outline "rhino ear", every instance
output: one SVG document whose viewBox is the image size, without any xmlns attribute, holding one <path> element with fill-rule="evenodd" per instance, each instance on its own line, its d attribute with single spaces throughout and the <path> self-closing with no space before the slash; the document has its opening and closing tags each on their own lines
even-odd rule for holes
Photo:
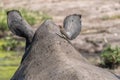
<svg viewBox="0 0 120 80">
<path fill-rule="evenodd" d="M 79 18 L 81 18 L 81 14 L 72 14 L 75 16 L 79 16 Z"/>
<path fill-rule="evenodd" d="M 81 14 L 79 14 L 78 15 L 81 19 Z"/>
<path fill-rule="evenodd" d="M 30 25 L 23 19 L 19 11 L 15 10 L 10 10 L 12 11 L 8 11 L 7 14 L 7 20 L 8 26 L 12 33 L 16 34 L 18 36 L 26 38 L 26 41 L 27 39 L 30 43 L 33 37 L 34 33 L 34 32 Z"/>
</svg>

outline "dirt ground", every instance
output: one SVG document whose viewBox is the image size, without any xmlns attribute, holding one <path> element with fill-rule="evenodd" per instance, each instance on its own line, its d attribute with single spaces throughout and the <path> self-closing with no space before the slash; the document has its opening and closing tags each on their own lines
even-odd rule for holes
<svg viewBox="0 0 120 80">
<path fill-rule="evenodd" d="M 0 0 L 0 7 L 7 8 L 14 8 L 12 9 L 24 8 L 37 11 L 41 11 L 46 13 L 53 17 L 53 20 L 56 24 L 61 25 L 62 25 L 63 20 L 67 15 L 75 13 L 83 15 L 82 16 L 82 28 L 81 35 L 79 36 L 74 40 L 72 42 L 76 47 L 79 51 L 80 50 L 86 51 L 91 54 L 88 55 L 93 55 L 90 53 L 93 53 L 101 51 L 106 43 L 108 43 L 112 45 L 112 46 L 116 46 L 116 45 L 120 46 L 120 0 Z M 115 70 L 119 76 L 120 74 L 120 69 L 119 70 Z M 99 45 L 98 47 L 94 46 L 93 43 L 95 43 Z M 98 61 L 99 63 L 99 59 L 97 59 Z"/>
</svg>

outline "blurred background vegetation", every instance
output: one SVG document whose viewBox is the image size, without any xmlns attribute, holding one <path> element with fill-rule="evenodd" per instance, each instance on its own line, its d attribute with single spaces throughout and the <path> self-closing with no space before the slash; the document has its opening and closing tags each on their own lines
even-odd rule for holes
<svg viewBox="0 0 120 80">
<path fill-rule="evenodd" d="M 13 74 L 17 68 L 20 63 L 21 58 L 24 52 L 25 43 L 24 39 L 19 38 L 14 35 L 9 31 L 7 23 L 7 19 L 6 12 L 10 10 L 8 9 L 0 9 L 0 80 L 9 80 L 10 78 Z M 30 25 L 33 26 L 37 24 L 39 24 L 43 22 L 43 21 L 47 19 L 51 19 L 53 18 L 45 13 L 40 12 L 36 11 L 32 11 L 24 9 L 19 9 L 19 10 L 21 13 L 23 17 L 24 18 L 25 18 Z"/>
<path fill-rule="evenodd" d="M 101 54 L 102 62 L 100 63 L 101 67 L 109 68 L 110 69 L 114 69 L 119 67 L 120 65 L 120 47 L 117 46 L 113 48 L 111 45 L 108 45 L 103 51 Z"/>
</svg>

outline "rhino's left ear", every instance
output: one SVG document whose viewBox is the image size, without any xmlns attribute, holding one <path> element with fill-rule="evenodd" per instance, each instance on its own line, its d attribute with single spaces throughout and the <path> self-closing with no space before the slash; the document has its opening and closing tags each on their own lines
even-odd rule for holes
<svg viewBox="0 0 120 80">
<path fill-rule="evenodd" d="M 32 39 L 34 35 L 34 31 L 31 26 L 27 23 L 27 21 L 23 19 L 19 11 L 15 10 L 10 10 L 12 11 L 8 11 L 7 14 L 7 20 L 8 26 L 12 33 L 16 34 L 17 36 L 22 37 L 26 39 L 26 50 L 32 41 Z"/>
<path fill-rule="evenodd" d="M 12 11 L 8 11 L 7 14 L 7 20 L 8 26 L 12 33 L 16 34 L 18 36 L 23 37 L 27 40 L 25 41 L 31 42 L 32 39 L 34 34 L 34 31 L 31 27 L 27 22 L 27 21 L 24 20 L 21 15 L 19 11 L 15 10 L 10 10 Z"/>
</svg>

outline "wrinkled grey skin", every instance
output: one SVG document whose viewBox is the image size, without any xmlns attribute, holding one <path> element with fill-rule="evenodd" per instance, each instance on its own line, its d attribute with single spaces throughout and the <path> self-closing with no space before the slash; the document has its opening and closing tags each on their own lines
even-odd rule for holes
<svg viewBox="0 0 120 80">
<path fill-rule="evenodd" d="M 67 16 L 64 20 L 63 27 L 65 30 L 65 31 L 68 36 L 69 40 L 72 40 L 76 38 L 80 33 L 82 25 L 81 24 L 81 15 L 79 14 L 74 14 Z"/>
<path fill-rule="evenodd" d="M 56 33 L 60 34 L 58 26 L 54 24 L 55 23 L 50 20 L 46 20 L 37 30 L 34 35 L 35 36 L 31 36 L 32 38 L 31 42 L 30 42 L 29 46 L 25 46 L 27 47 L 27 50 L 25 52 L 26 56 L 22 63 L 21 63 L 19 67 L 11 79 L 12 80 L 119 80 L 114 75 L 109 72 L 105 70 L 92 65 L 88 63 L 85 58 L 81 56 L 79 52 L 74 49 L 66 40 L 58 36 Z M 28 30 L 28 28 L 24 26 L 25 24 L 23 23 L 25 23 L 23 19 L 20 19 L 14 16 L 19 16 L 17 11 L 12 11 L 11 14 L 9 12 L 8 15 L 9 15 L 8 20 L 13 21 L 13 22 L 15 25 L 15 26 L 13 26 L 13 24 L 8 22 L 8 23 L 12 25 L 12 26 L 8 26 L 12 28 L 13 29 L 9 29 L 17 35 L 22 37 L 24 35 L 27 35 L 28 41 L 29 39 L 29 38 L 28 35 L 30 35 L 31 29 Z M 10 14 L 12 16 L 13 13 L 14 14 L 13 18 L 11 17 L 10 19 Z M 20 24 L 23 26 L 19 26 L 18 24 Z M 16 24 L 18 25 L 16 26 Z M 25 29 L 27 28 L 27 30 Z M 24 31 L 28 31 L 26 32 Z M 25 30 L 22 30 L 23 29 Z M 18 33 L 20 34 L 17 34 Z M 25 36 L 24 37 L 26 38 Z"/>
<path fill-rule="evenodd" d="M 26 21 L 26 20 L 23 19 L 19 11 L 15 10 L 10 10 L 12 11 L 8 11 L 7 14 L 7 20 L 8 26 L 12 33 L 16 34 L 17 36 L 22 37 L 26 39 L 26 43 L 25 52 L 27 52 L 27 51 L 30 46 L 32 39 L 34 35 L 34 31 L 31 27 Z M 27 53 L 25 53 L 22 58 L 22 60 L 21 63 L 27 55 Z"/>
</svg>

